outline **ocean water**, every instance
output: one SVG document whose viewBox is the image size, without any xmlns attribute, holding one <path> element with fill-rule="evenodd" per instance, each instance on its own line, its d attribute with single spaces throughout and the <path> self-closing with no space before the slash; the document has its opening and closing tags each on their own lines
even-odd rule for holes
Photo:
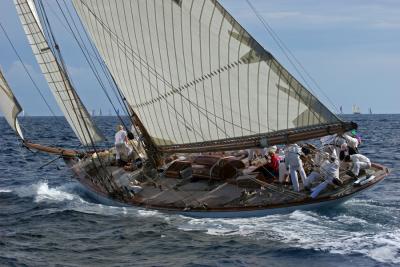
<svg viewBox="0 0 400 267">
<path fill-rule="evenodd" d="M 86 192 L 73 178 L 72 174 L 61 160 L 40 168 L 55 157 L 29 151 L 21 146 L 4 119 L 0 117 L 0 266 L 271 266 L 400 266 L 400 115 L 357 115 L 344 118 L 358 122 L 363 140 L 361 151 L 374 161 L 391 168 L 391 174 L 380 184 L 337 207 L 311 211 L 296 211 L 289 214 L 240 219 L 198 219 L 129 207 L 108 206 L 93 199 Z M 63 118 L 43 117 L 22 117 L 26 138 L 44 144 L 79 148 L 79 144 Z M 113 117 L 96 118 L 101 129 L 107 129 L 107 135 L 111 137 L 117 122 Z"/>
</svg>

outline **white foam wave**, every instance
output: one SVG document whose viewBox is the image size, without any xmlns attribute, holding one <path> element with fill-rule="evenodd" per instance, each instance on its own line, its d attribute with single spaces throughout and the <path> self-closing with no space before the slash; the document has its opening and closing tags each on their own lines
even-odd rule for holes
<svg viewBox="0 0 400 267">
<path fill-rule="evenodd" d="M 178 228 L 187 231 L 203 231 L 211 235 L 230 236 L 235 235 L 258 239 L 266 239 L 281 242 L 293 247 L 326 251 L 331 253 L 346 254 L 360 253 L 380 262 L 387 263 L 400 263 L 400 229 L 392 229 L 384 228 L 379 231 L 371 231 L 377 226 L 363 219 L 347 215 L 340 215 L 332 218 L 318 215 L 317 213 L 309 211 L 297 211 L 287 215 L 277 215 L 258 218 L 234 219 L 188 219 Z"/>
<path fill-rule="evenodd" d="M 9 189 L 1 189 L 0 187 L 0 193 L 9 193 L 13 191 Z"/>
<path fill-rule="evenodd" d="M 16 194 L 20 197 L 33 197 L 36 203 L 43 202 L 59 202 L 73 199 L 78 196 L 72 194 L 65 191 L 62 186 L 58 187 L 50 188 L 47 182 L 42 181 L 35 184 L 29 185 L 30 186 L 19 187 L 14 190 Z"/>
<path fill-rule="evenodd" d="M 0 192 L 15 192 L 20 197 L 32 197 L 36 203 L 46 202 L 55 203 L 60 202 L 61 205 L 56 209 L 52 209 L 52 212 L 58 212 L 66 210 L 70 210 L 90 214 L 96 214 L 108 216 L 156 217 L 161 217 L 167 220 L 170 218 L 159 212 L 155 211 L 146 210 L 134 207 L 118 206 L 114 206 L 109 203 L 96 203 L 87 201 L 80 196 L 86 189 L 77 183 L 69 183 L 55 187 L 50 187 L 46 181 L 42 181 L 28 186 L 18 187 L 11 190 L 0 189 Z"/>
</svg>

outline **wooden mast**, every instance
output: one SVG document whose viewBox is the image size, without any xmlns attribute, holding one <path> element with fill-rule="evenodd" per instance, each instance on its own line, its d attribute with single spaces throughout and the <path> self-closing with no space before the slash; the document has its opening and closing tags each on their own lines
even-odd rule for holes
<svg viewBox="0 0 400 267">
<path fill-rule="evenodd" d="M 138 129 L 141 134 L 142 134 L 143 140 L 143 141 L 147 155 L 152 161 L 154 167 L 157 167 L 162 165 L 162 160 L 161 153 L 158 148 L 153 141 L 151 137 L 139 118 L 135 112 L 131 107 L 129 104 L 128 104 L 132 117 L 133 126 Z"/>
</svg>

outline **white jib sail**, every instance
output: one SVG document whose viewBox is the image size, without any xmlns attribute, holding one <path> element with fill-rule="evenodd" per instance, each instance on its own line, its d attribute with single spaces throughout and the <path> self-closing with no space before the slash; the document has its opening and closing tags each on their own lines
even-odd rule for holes
<svg viewBox="0 0 400 267">
<path fill-rule="evenodd" d="M 4 76 L 0 68 L 0 110 L 3 113 L 6 120 L 11 127 L 18 135 L 22 140 L 24 139 L 19 123 L 17 117 L 20 112 L 22 112 L 22 108 L 15 97 Z"/>
<path fill-rule="evenodd" d="M 74 5 L 86 28 L 124 95 L 139 117 L 157 145 L 164 146 L 175 144 L 189 144 L 259 135 L 290 129 L 335 123 L 341 121 L 283 68 L 279 62 L 249 35 L 216 0 L 73 0 Z"/>
<path fill-rule="evenodd" d="M 38 18 L 35 6 L 33 0 L 14 0 L 18 14 L 31 47 L 38 63 L 61 110 L 75 133 L 83 145 L 89 145 L 103 140 L 103 136 L 92 121 L 90 116 L 76 92 L 72 87 L 63 69 L 56 59 L 45 38 L 42 27 Z"/>
</svg>

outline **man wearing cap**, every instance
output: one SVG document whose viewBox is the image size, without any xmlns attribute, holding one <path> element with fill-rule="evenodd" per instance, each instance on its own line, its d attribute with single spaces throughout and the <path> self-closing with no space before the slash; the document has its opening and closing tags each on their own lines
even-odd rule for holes
<svg viewBox="0 0 400 267">
<path fill-rule="evenodd" d="M 287 147 L 286 151 L 285 160 L 286 168 L 291 170 L 290 171 L 290 175 L 294 191 L 298 192 L 301 190 L 300 189 L 297 172 L 297 170 L 300 174 L 303 184 L 305 184 L 306 180 L 306 175 L 304 170 L 302 161 L 300 158 L 302 151 L 301 147 L 296 144 L 292 144 Z"/>
<path fill-rule="evenodd" d="M 276 155 L 277 148 L 276 146 L 272 146 L 267 149 L 267 155 L 265 155 L 266 160 L 267 158 L 267 163 L 263 166 L 264 174 L 266 174 L 267 177 L 278 177 L 279 175 L 279 165 L 280 161 L 278 155 Z"/>
<path fill-rule="evenodd" d="M 308 187 L 311 186 L 312 182 L 321 177 L 325 180 L 317 186 L 311 189 L 312 192 L 310 196 L 315 199 L 329 184 L 333 184 L 340 185 L 341 183 L 339 176 L 339 168 L 340 164 L 334 149 L 333 152 L 329 155 L 329 159 L 323 161 L 320 167 L 319 172 L 313 171 L 307 178 L 305 185 L 306 188 L 310 188 Z"/>
</svg>

